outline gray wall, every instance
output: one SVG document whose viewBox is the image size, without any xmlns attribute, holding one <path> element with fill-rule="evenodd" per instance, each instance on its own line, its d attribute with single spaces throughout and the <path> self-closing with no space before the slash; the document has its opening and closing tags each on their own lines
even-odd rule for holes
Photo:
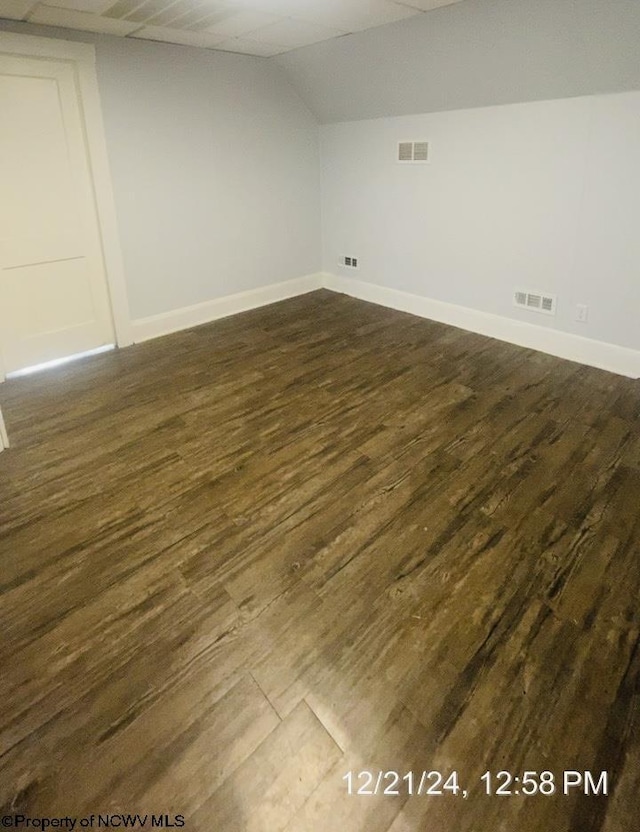
<svg viewBox="0 0 640 832">
<path fill-rule="evenodd" d="M 394 24 L 300 49 L 276 59 L 322 122 L 332 122 L 421 113 L 640 89 L 640 0 L 467 0 Z"/>
<path fill-rule="evenodd" d="M 328 272 L 466 308 L 640 350 L 637 310 L 640 306 L 640 238 L 635 227 L 640 213 L 640 11 L 640 0 L 467 0 L 401 22 L 301 49 L 276 59 L 322 122 L 323 267 Z M 558 295 L 557 317 L 527 314 L 512 305 L 513 291 L 520 288 Z M 430 165 L 404 167 L 396 162 L 398 141 L 429 140 L 432 156 Z M 352 273 L 338 266 L 340 255 L 358 255 L 361 270 Z M 575 321 L 578 303 L 590 307 L 586 324 Z"/>
<path fill-rule="evenodd" d="M 640 91 L 326 125 L 322 127 L 324 271 L 380 286 L 640 351 L 640 235 L 637 230 L 640 213 Z M 513 305 L 514 291 L 521 289 L 558 295 L 556 317 L 520 310 Z M 402 165 L 396 161 L 398 141 L 423 140 L 430 141 L 431 163 Z M 337 265 L 341 254 L 359 257 L 358 272 Z M 582 324 L 575 320 L 578 303 L 589 306 L 589 320 Z"/>
<path fill-rule="evenodd" d="M 319 167 L 317 122 L 278 67 L 265 59 L 0 21 L 0 28 L 10 31 L 96 43 L 98 76 L 130 306 L 133 318 L 144 317 L 320 271 Z"/>
</svg>

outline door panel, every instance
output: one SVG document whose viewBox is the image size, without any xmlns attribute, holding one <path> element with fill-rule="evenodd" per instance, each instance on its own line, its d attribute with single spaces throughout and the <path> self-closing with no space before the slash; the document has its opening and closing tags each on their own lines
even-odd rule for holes
<svg viewBox="0 0 640 832">
<path fill-rule="evenodd" d="M 86 258 L 79 258 L 6 270 L 3 275 L 2 305 L 4 310 L 3 335 L 9 343 L 18 345 L 22 367 L 32 366 L 47 360 L 86 351 L 100 345 L 95 343 L 94 308 L 87 271 Z M 11 355 L 11 350 L 4 350 L 5 362 Z"/>
<path fill-rule="evenodd" d="M 0 349 L 8 372 L 114 342 L 114 336 L 96 207 L 74 67 L 71 63 L 0 55 Z"/>
</svg>

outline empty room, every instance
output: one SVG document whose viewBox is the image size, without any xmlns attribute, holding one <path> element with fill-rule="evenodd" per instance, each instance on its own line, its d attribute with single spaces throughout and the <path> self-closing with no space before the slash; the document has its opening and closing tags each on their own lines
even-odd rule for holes
<svg viewBox="0 0 640 832">
<path fill-rule="evenodd" d="M 183 829 L 187 832 L 638 832 L 640 812 L 640 2 L 636 0 L 0 0 L 0 827 L 14 830 Z"/>
</svg>

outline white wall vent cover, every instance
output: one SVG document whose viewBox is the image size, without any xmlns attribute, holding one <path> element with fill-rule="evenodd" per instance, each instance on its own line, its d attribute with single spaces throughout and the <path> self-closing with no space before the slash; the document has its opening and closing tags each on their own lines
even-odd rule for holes
<svg viewBox="0 0 640 832">
<path fill-rule="evenodd" d="M 557 297 L 553 295 L 538 292 L 518 290 L 514 294 L 514 305 L 533 311 L 539 312 L 550 315 L 555 315 L 556 311 Z"/>
<path fill-rule="evenodd" d="M 400 142 L 398 145 L 398 154 L 397 158 L 398 162 L 409 163 L 429 163 L 429 143 L 425 141 L 418 141 L 416 142 Z"/>
<path fill-rule="evenodd" d="M 355 269 L 358 269 L 359 267 L 358 257 L 350 256 L 341 256 L 339 259 L 339 265 L 342 266 Z"/>
</svg>

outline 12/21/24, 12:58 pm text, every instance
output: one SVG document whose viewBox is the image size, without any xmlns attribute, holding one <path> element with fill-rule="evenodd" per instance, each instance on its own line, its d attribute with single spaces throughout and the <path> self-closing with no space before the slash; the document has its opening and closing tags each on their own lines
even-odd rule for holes
<svg viewBox="0 0 640 832">
<path fill-rule="evenodd" d="M 475 786 L 482 788 L 484 795 L 502 797 L 544 795 L 542 796 L 567 795 L 579 792 L 587 796 L 607 796 L 609 787 L 608 773 L 604 771 L 593 773 L 589 771 L 566 770 L 556 774 L 550 770 L 541 771 L 527 770 L 517 773 L 502 770 L 497 772 L 486 771 Z M 472 789 L 469 784 L 462 785 L 458 771 L 445 772 L 435 771 L 410 772 L 360 770 L 347 772 L 343 777 L 349 795 L 362 796 L 384 795 L 389 796 L 410 795 L 468 797 Z"/>
</svg>

